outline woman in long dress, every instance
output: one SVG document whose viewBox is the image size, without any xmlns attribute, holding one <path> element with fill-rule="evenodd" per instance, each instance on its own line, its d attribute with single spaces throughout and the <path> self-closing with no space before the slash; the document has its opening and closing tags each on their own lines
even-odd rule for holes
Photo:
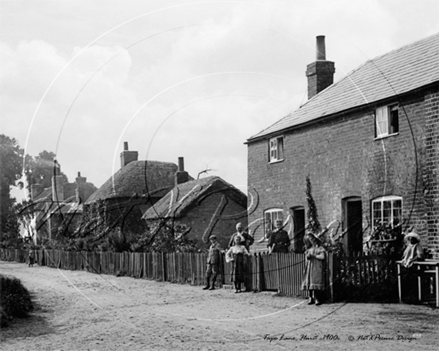
<svg viewBox="0 0 440 351">
<path fill-rule="evenodd" d="M 249 256 L 250 255 L 248 251 L 245 246 L 241 244 L 241 239 L 237 236 L 234 240 L 234 245 L 227 251 L 226 256 L 226 262 L 232 262 L 231 273 L 231 280 L 234 284 L 235 289 L 235 293 L 241 293 L 241 285 L 245 280 L 244 257 L 245 255 Z"/>
<path fill-rule="evenodd" d="M 320 239 L 312 233 L 308 231 L 307 236 L 308 240 L 312 243 L 312 246 L 305 251 L 306 261 L 306 271 L 303 283 L 302 290 L 308 290 L 309 296 L 309 300 L 308 304 L 320 305 L 321 303 L 319 292 L 325 289 L 324 272 L 325 249 L 322 247 L 322 243 Z"/>
</svg>

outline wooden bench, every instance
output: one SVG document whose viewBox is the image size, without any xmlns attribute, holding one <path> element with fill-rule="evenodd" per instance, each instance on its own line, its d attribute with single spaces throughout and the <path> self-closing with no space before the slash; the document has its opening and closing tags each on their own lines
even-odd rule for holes
<svg viewBox="0 0 440 351">
<path fill-rule="evenodd" d="M 413 264 L 420 272 L 420 274 L 417 274 L 418 282 L 418 300 L 422 302 L 422 275 L 431 274 L 435 274 L 435 287 L 436 303 L 436 307 L 439 307 L 439 261 L 434 260 L 430 259 L 426 259 L 425 261 L 418 261 Z M 397 261 L 398 287 L 399 301 L 402 302 L 401 274 L 402 261 Z"/>
</svg>

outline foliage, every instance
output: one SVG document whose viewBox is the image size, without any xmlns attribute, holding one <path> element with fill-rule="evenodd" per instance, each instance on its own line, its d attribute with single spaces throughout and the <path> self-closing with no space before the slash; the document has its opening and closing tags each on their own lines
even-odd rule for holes
<svg viewBox="0 0 440 351">
<path fill-rule="evenodd" d="M 163 221 L 158 221 L 151 227 L 149 231 L 139 238 L 138 242 L 132 245 L 131 250 L 137 252 L 141 251 L 150 252 L 165 252 L 169 253 L 174 252 L 194 252 L 198 251 L 196 244 L 196 240 L 188 239 L 187 236 L 191 228 L 183 224 L 181 224 L 172 220 Z"/>
<path fill-rule="evenodd" d="M 309 175 L 306 178 L 306 189 L 307 211 L 307 220 L 308 222 L 306 228 L 316 234 L 318 234 L 321 230 L 321 226 L 318 219 L 318 216 L 316 207 L 315 202 L 312 195 L 312 188 Z"/>
<path fill-rule="evenodd" d="M 0 301 L 0 307 L 1 311 L 5 314 L 10 317 L 20 317 L 18 318 L 26 317 L 33 309 L 33 304 L 30 295 L 28 291 L 22 284 L 20 280 L 14 277 L 6 276 L 0 274 L 0 284 L 1 288 Z M 2 317 L 2 327 L 4 321 Z"/>
<path fill-rule="evenodd" d="M 33 184 L 40 184 L 44 190 L 44 188 L 52 187 L 52 177 L 55 173 L 59 174 L 63 177 L 65 182 L 68 182 L 67 176 L 59 170 L 59 165 L 56 161 L 56 157 L 55 153 L 48 151 L 44 150 L 38 154 L 35 158 L 30 158 L 27 162 L 27 166 L 28 170 L 26 175 L 29 186 Z"/>
<path fill-rule="evenodd" d="M 1 206 L 0 221 L 0 231 L 1 241 L 8 244 L 15 245 L 19 232 L 19 227 L 14 209 L 14 207 L 16 200 L 10 196 L 10 187 L 15 185 L 15 183 L 21 176 L 22 172 L 23 150 L 20 148 L 16 139 L 7 137 L 6 135 L 0 134 L 0 202 Z"/>
<path fill-rule="evenodd" d="M 383 224 L 377 221 L 375 223 L 372 229 L 370 237 L 370 241 L 373 240 L 372 244 L 368 246 L 367 252 L 374 253 L 387 256 L 392 258 L 397 259 L 401 258 L 404 247 L 404 242 L 403 240 L 404 236 L 402 233 L 402 222 L 396 219 L 391 223 L 387 223 Z M 382 240 L 380 241 L 374 242 L 374 240 Z"/>
</svg>

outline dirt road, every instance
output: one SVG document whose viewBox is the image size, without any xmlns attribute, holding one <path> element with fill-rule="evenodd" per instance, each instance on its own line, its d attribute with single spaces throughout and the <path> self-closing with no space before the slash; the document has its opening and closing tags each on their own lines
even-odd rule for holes
<svg viewBox="0 0 440 351">
<path fill-rule="evenodd" d="M 15 321 L 9 328 L 1 330 L 1 340 L 0 349 L 5 350 L 244 350 L 314 350 L 327 348 L 334 350 L 438 350 L 438 310 L 423 306 L 396 304 L 324 304 L 320 306 L 308 306 L 304 299 L 277 296 L 272 293 L 248 293 L 234 294 L 232 290 L 224 289 L 204 291 L 199 287 L 158 282 L 132 278 L 93 274 L 81 271 L 68 271 L 36 266 L 30 268 L 24 264 L 0 261 L 0 273 L 13 275 L 21 280 L 34 296 L 37 307 L 30 319 Z"/>
</svg>

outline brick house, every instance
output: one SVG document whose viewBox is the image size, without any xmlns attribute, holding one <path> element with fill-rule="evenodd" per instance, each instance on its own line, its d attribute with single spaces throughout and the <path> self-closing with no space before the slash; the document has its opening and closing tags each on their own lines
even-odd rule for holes
<svg viewBox="0 0 440 351">
<path fill-rule="evenodd" d="M 213 176 L 203 178 L 182 183 L 177 185 L 144 214 L 143 219 L 150 223 L 158 221 L 172 219 L 191 228 L 188 234 L 188 238 L 197 240 L 196 245 L 201 248 L 206 247 L 210 235 L 216 235 L 220 244 L 226 249 L 229 240 L 231 236 L 235 231 L 236 222 L 241 222 L 245 228 L 247 225 L 247 197 L 239 190 L 219 177 Z"/>
<path fill-rule="evenodd" d="M 438 258 L 438 175 L 439 155 L 438 151 L 439 131 L 439 61 L 438 48 L 439 38 L 437 34 L 385 54 L 368 61 L 337 82 L 333 84 L 334 63 L 326 60 L 324 37 L 317 37 L 317 61 L 307 65 L 308 101 L 298 109 L 247 140 L 248 150 L 248 184 L 259 196 L 259 207 L 249 215 L 249 223 L 264 222 L 255 231 L 256 244 L 253 249 L 264 250 L 267 244 L 262 239 L 276 217 L 286 219 L 289 214 L 293 219 L 292 239 L 301 239 L 306 223 L 306 177 L 309 176 L 320 222 L 324 226 L 334 220 L 340 222 L 344 252 L 360 251 L 376 223 L 390 225 L 401 223 L 403 228 L 413 227 L 420 236 L 422 245 L 429 250 L 434 258 Z"/>
</svg>

